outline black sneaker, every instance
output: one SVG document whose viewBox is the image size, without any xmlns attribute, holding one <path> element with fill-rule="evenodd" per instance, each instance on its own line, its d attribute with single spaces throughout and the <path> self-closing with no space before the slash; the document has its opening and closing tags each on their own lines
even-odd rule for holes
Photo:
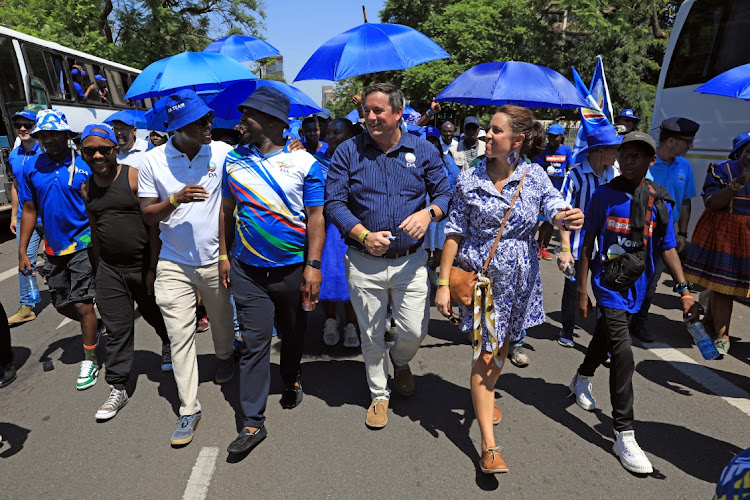
<svg viewBox="0 0 750 500">
<path fill-rule="evenodd" d="M 248 428 L 243 428 L 235 439 L 231 442 L 227 448 L 228 453 L 235 454 L 243 454 L 248 452 L 260 443 L 267 436 L 267 432 L 264 426 L 261 426 L 255 433 L 251 433 Z"/>
<path fill-rule="evenodd" d="M 13 362 L 9 362 L 0 364 L 0 388 L 7 386 L 11 383 L 16 379 L 17 375 L 16 369 Z"/>
<path fill-rule="evenodd" d="M 629 329 L 631 336 L 635 337 L 639 339 L 644 342 L 648 343 L 653 342 L 655 338 L 646 328 L 645 322 L 638 321 L 634 321 L 630 323 Z"/>
<path fill-rule="evenodd" d="M 301 402 L 303 398 L 303 391 L 300 383 L 300 386 L 294 385 L 288 386 L 283 389 L 282 396 L 280 401 L 282 408 L 288 409 L 292 409 L 298 406 Z"/>
</svg>

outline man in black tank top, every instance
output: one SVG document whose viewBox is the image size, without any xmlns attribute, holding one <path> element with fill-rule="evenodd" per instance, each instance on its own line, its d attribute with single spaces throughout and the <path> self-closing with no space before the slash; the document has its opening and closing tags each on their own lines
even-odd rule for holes
<svg viewBox="0 0 750 500">
<path fill-rule="evenodd" d="M 118 150 L 116 137 L 112 128 L 103 123 L 86 126 L 81 141 L 83 157 L 91 167 L 93 175 L 80 187 L 90 221 L 97 289 L 97 304 L 103 321 L 108 331 L 106 374 L 105 379 L 111 389 L 109 397 L 96 413 L 97 420 L 109 420 L 128 402 L 126 387 L 132 368 L 134 349 L 134 300 L 138 305 L 141 315 L 156 331 L 162 341 L 162 371 L 171 371 L 170 343 L 163 318 L 147 283 L 153 283 L 153 272 L 150 268 L 149 232 L 142 219 L 137 196 L 138 169 L 117 163 Z"/>
</svg>

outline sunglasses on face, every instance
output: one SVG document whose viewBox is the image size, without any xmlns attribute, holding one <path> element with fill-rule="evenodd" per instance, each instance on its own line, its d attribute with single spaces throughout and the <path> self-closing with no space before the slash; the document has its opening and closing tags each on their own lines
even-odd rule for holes
<svg viewBox="0 0 750 500">
<path fill-rule="evenodd" d="M 208 126 L 214 123 L 215 118 L 213 113 L 209 113 L 200 119 L 195 121 L 193 124 L 200 128 L 203 128 Z"/>
<path fill-rule="evenodd" d="M 82 151 L 85 156 L 93 157 L 97 152 L 103 156 L 108 156 L 114 150 L 114 146 L 101 146 L 97 147 L 82 147 Z"/>
<path fill-rule="evenodd" d="M 24 129 L 30 130 L 34 127 L 34 123 L 15 122 L 13 125 L 15 129 L 19 130 L 22 128 L 26 128 Z"/>
</svg>

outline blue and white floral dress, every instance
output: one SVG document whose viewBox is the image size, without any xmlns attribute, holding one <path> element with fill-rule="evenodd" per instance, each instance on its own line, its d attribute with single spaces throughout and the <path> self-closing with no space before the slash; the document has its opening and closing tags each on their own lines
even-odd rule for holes
<svg viewBox="0 0 750 500">
<path fill-rule="evenodd" d="M 523 173 L 529 170 L 486 274 L 492 281 L 492 290 L 495 309 L 495 326 L 498 343 L 500 347 L 509 334 L 511 342 L 520 339 L 522 330 L 543 323 L 545 318 L 540 270 L 537 258 L 538 245 L 534 238 L 537 222 L 537 216 L 540 211 L 551 221 L 557 213 L 565 208 L 564 199 L 541 167 L 534 163 L 520 162 L 499 193 L 486 171 L 486 159 L 473 168 L 459 174 L 445 235 L 457 234 L 462 236 L 455 262 L 462 269 L 480 271 L 495 239 Z M 473 325 L 473 310 L 460 304 L 461 331 L 469 332 Z M 482 350 L 493 352 L 485 323 L 482 324 Z"/>
</svg>

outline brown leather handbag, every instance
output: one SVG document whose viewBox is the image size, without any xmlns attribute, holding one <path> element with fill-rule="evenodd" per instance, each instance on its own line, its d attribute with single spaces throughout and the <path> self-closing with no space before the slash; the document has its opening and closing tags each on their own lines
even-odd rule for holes
<svg viewBox="0 0 750 500">
<path fill-rule="evenodd" d="M 472 306 L 474 295 L 474 291 L 479 279 L 477 275 L 485 273 L 494 254 L 507 222 L 511 211 L 518 197 L 525 178 L 528 171 L 528 167 L 522 176 L 511 201 L 510 206 L 505 215 L 495 240 L 480 272 L 472 271 L 467 271 L 455 266 L 451 268 L 449 280 L 449 288 L 452 301 L 468 306 Z"/>
</svg>

